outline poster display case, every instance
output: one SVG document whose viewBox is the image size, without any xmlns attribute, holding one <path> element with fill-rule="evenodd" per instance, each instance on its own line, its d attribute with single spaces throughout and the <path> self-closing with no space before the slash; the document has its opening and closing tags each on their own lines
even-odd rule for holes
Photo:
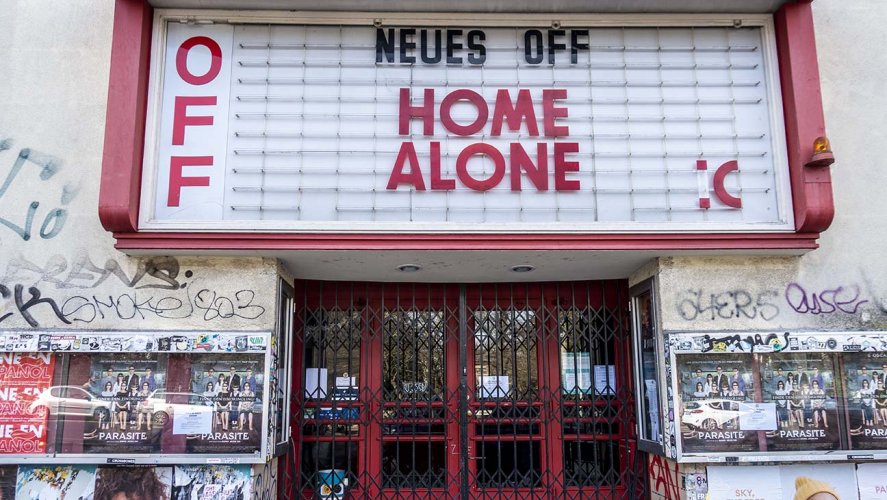
<svg viewBox="0 0 887 500">
<path fill-rule="evenodd" d="M 268 446 L 270 341 L 270 332 L 115 332 L 0 333 L 0 463 L 64 463 L 127 464 L 152 463 L 200 464 L 213 463 L 263 463 L 272 451 Z"/>
<path fill-rule="evenodd" d="M 715 333 L 671 333 L 666 336 L 666 372 L 672 401 L 662 402 L 668 407 L 669 455 L 681 462 L 740 462 L 749 461 L 884 460 L 887 455 L 887 332 L 719 332 Z"/>
</svg>

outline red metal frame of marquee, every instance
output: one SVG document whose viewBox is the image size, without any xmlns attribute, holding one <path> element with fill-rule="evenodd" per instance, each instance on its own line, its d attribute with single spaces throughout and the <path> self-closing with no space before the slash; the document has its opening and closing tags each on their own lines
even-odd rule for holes
<svg viewBox="0 0 887 500">
<path fill-rule="evenodd" d="M 811 5 L 809 1 L 787 3 L 774 14 L 795 226 L 795 232 L 776 233 L 554 234 L 378 234 L 300 233 L 150 232 L 137 230 L 144 144 L 153 13 L 147 0 L 116 0 L 113 32 L 108 103 L 98 213 L 103 226 L 115 235 L 117 248 L 123 250 L 343 250 L 351 249 L 494 250 L 774 250 L 800 251 L 816 249 L 818 234 L 828 228 L 834 216 L 834 205 L 829 167 L 805 166 L 812 156 L 814 140 L 825 133 Z"/>
</svg>

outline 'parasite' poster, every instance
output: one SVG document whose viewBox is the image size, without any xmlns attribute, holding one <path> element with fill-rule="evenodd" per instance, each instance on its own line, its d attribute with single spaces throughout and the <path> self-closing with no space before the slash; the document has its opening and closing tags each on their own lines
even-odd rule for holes
<svg viewBox="0 0 887 500">
<path fill-rule="evenodd" d="M 887 353 L 871 352 L 858 352 L 843 354 L 846 385 L 848 424 L 852 449 L 887 449 L 887 393 L 885 376 L 887 378 Z"/>
<path fill-rule="evenodd" d="M 680 427 L 683 438 L 683 453 L 716 452 L 738 452 L 759 451 L 757 427 L 753 430 L 744 430 L 740 424 L 740 410 L 744 408 L 743 403 L 751 403 L 754 399 L 753 378 L 751 372 L 751 360 L 747 355 L 681 355 L 678 359 L 679 386 L 683 403 L 680 419 Z"/>
<path fill-rule="evenodd" d="M 190 419 L 186 427 L 190 428 L 187 444 L 188 451 L 194 453 L 255 453 L 261 449 L 261 432 L 263 421 L 263 355 L 237 354 L 194 356 L 192 363 L 192 391 L 200 396 L 201 404 L 211 409 L 210 415 L 193 413 L 174 417 Z"/>
<path fill-rule="evenodd" d="M 160 437 L 169 412 L 163 387 L 165 383 L 165 370 L 160 367 L 155 355 L 120 353 L 92 354 L 89 390 L 94 397 L 95 407 L 84 426 L 84 451 L 88 453 L 150 453 L 159 451 Z"/>
<path fill-rule="evenodd" d="M 763 400 L 775 405 L 777 417 L 777 428 L 766 433 L 769 451 L 833 450 L 839 447 L 840 438 L 833 355 L 829 353 L 782 353 L 762 355 L 762 370 Z"/>
</svg>

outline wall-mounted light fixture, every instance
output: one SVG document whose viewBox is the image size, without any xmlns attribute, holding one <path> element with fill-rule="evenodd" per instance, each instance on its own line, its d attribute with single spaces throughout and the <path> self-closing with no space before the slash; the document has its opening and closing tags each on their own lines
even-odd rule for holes
<svg viewBox="0 0 887 500">
<path fill-rule="evenodd" d="M 511 267 L 510 269 L 512 272 L 519 273 L 525 273 L 533 271 L 535 268 L 534 266 L 526 264 L 522 264 L 524 265 L 516 265 Z"/>
<path fill-rule="evenodd" d="M 830 148 L 830 144 L 828 138 L 824 136 L 815 139 L 813 147 L 813 154 L 810 160 L 804 165 L 807 167 L 827 167 L 835 162 L 835 158 Z"/>
<path fill-rule="evenodd" d="M 421 270 L 421 266 L 420 266 L 416 264 L 405 264 L 397 266 L 397 269 L 402 272 L 409 273 L 416 272 L 420 270 Z"/>
</svg>

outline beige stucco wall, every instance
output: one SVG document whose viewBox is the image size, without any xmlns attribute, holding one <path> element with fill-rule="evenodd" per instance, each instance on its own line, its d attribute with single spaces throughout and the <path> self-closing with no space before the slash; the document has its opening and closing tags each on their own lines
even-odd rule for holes
<svg viewBox="0 0 887 500">
<path fill-rule="evenodd" d="M 131 258 L 113 249 L 113 237 L 101 227 L 97 215 L 99 179 L 101 167 L 114 4 L 112 0 L 8 0 L 0 8 L 0 182 L 0 228 L 0 302 L 0 330 L 29 328 L 270 330 L 274 325 L 277 266 L 275 260 L 256 258 L 181 258 L 169 257 Z M 21 154 L 28 157 L 16 175 L 14 165 Z M 24 238 L 29 211 L 33 217 L 28 239 Z"/>
<path fill-rule="evenodd" d="M 887 246 L 887 212 L 882 195 L 887 184 L 887 172 L 883 160 L 887 155 L 887 128 L 883 127 L 887 98 L 883 83 L 887 80 L 887 56 L 883 51 L 887 37 L 880 20 L 887 18 L 887 3 L 876 0 L 816 0 L 813 5 L 823 100 L 827 130 L 837 161 L 831 168 L 836 209 L 834 223 L 819 239 L 820 248 L 799 257 L 679 257 L 659 259 L 653 273 L 647 268 L 639 270 L 633 281 L 651 274 L 658 274 L 662 325 L 665 330 L 679 331 L 758 330 L 880 330 L 887 329 L 887 267 L 883 260 Z"/>
</svg>

